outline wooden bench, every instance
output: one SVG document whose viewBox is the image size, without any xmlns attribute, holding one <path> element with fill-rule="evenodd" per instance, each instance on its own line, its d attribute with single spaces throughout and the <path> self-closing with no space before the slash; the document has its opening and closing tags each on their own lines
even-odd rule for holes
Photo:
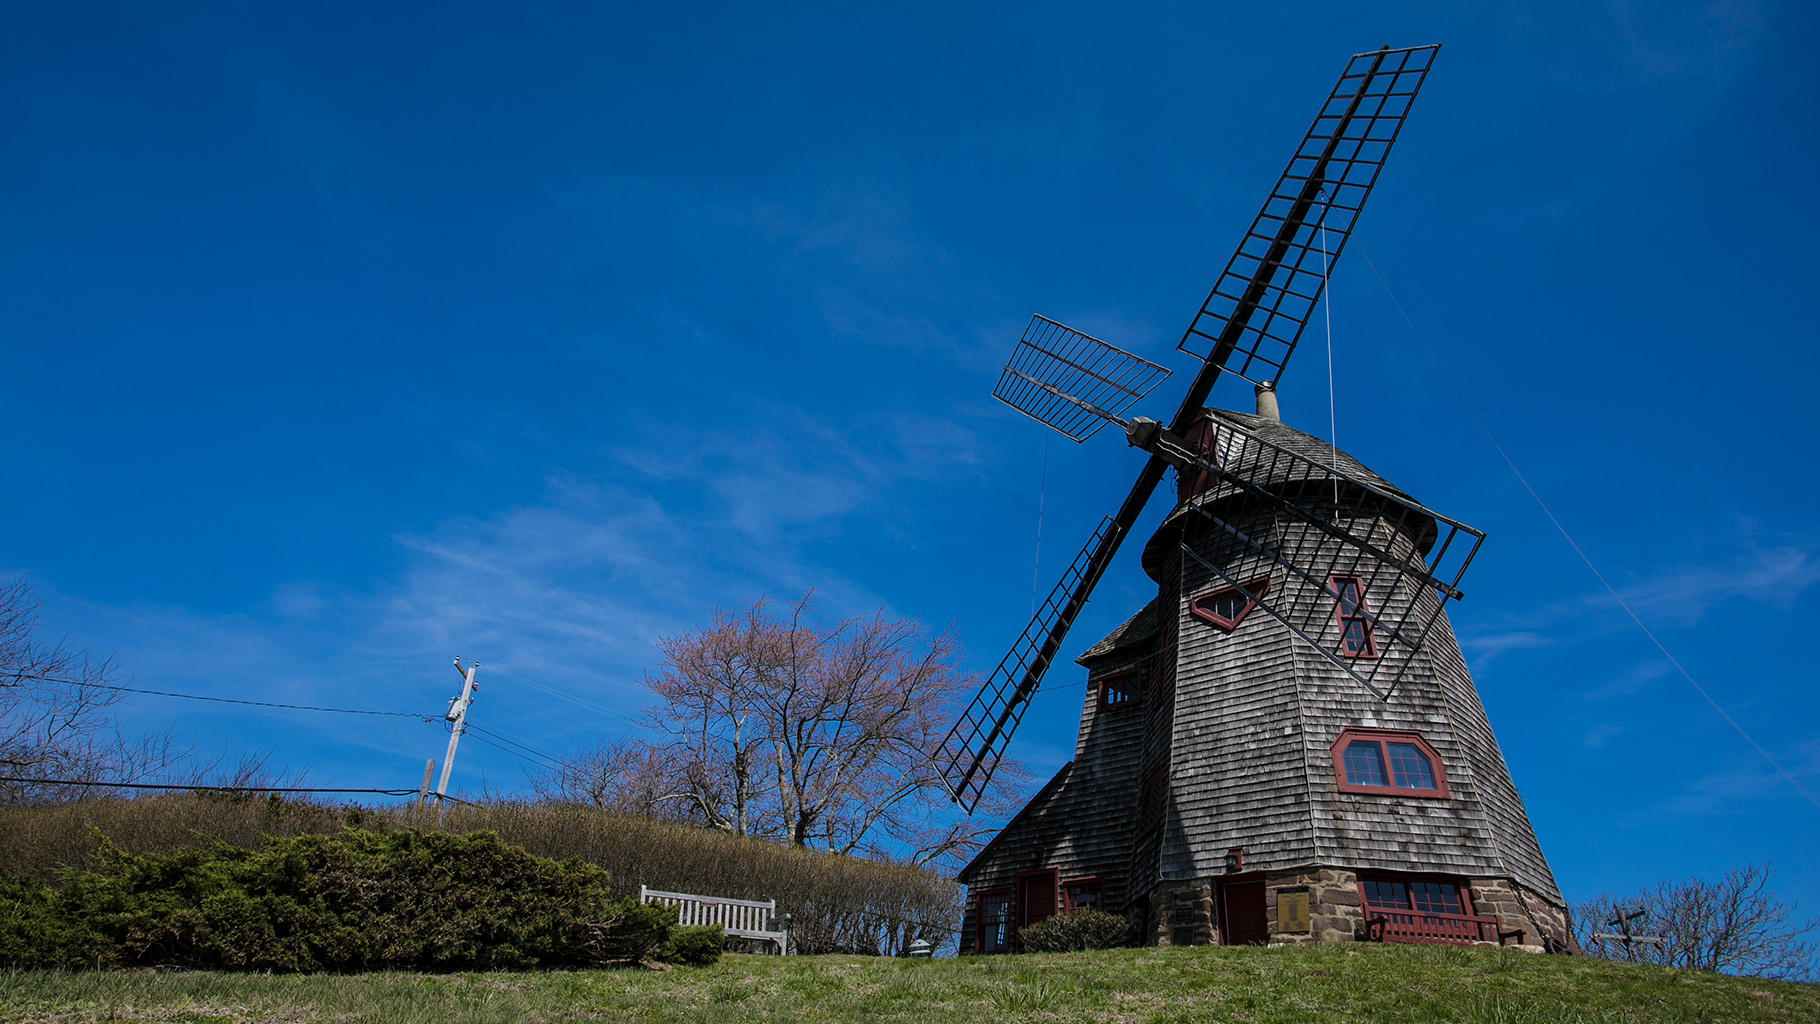
<svg viewBox="0 0 1820 1024">
<path fill-rule="evenodd" d="M 1500 945 L 1513 937 L 1520 945 L 1525 933 L 1522 929 L 1504 930 L 1499 917 L 1422 912 L 1403 912 L 1368 908 L 1367 935 L 1371 941 L 1465 945 L 1481 942 L 1495 942 Z"/>
<path fill-rule="evenodd" d="M 776 900 L 763 902 L 654 890 L 640 885 L 640 902 L 673 907 L 678 910 L 678 924 L 682 926 L 720 926 L 728 937 L 773 943 L 780 955 L 789 955 L 788 920 L 776 920 Z"/>
</svg>

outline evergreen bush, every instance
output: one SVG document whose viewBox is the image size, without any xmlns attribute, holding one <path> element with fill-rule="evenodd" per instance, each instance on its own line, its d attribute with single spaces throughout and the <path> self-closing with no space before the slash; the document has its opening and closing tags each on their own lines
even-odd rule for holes
<svg viewBox="0 0 1820 1024">
<path fill-rule="evenodd" d="M 726 946 L 726 938 L 723 928 L 716 926 L 703 926 L 679 927 L 671 930 L 669 939 L 656 957 L 667 962 L 689 966 L 708 966 L 718 961 Z"/>
<path fill-rule="evenodd" d="M 13 876 L 0 877 L 0 966 L 168 966 L 281 972 L 395 969 L 493 969 L 642 960 L 673 943 L 674 911 L 614 896 L 605 870 L 574 860 L 562 862 L 536 857 L 488 832 L 458 834 L 404 830 L 384 834 L 349 828 L 335 834 L 274 838 L 256 852 L 218 841 L 162 856 L 134 856 L 104 841 L 100 871 L 64 871 L 60 888 Z M 699 940 L 684 944 L 692 963 L 706 955 Z"/>
<path fill-rule="evenodd" d="M 1022 948 L 1029 952 L 1073 952 L 1121 947 L 1126 944 L 1128 926 L 1125 918 L 1093 909 L 1080 909 L 1070 913 L 1054 916 L 1019 930 L 1018 935 Z"/>
</svg>

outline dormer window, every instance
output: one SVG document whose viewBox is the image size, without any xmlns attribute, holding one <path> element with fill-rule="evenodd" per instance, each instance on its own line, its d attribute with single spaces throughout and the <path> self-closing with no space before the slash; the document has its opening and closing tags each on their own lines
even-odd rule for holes
<svg viewBox="0 0 1820 1024">
<path fill-rule="evenodd" d="M 1269 591 L 1269 577 L 1261 577 L 1237 587 L 1228 587 L 1191 599 L 1190 610 L 1193 615 L 1228 631 L 1234 630 L 1247 614 L 1257 606 L 1258 600 Z"/>
<path fill-rule="evenodd" d="M 1331 748 L 1339 792 L 1348 793 L 1444 798 L 1449 796 L 1441 760 L 1432 747 L 1417 733 L 1355 728 L 1344 730 Z"/>
<path fill-rule="evenodd" d="M 1137 706 L 1141 698 L 1141 674 L 1139 669 L 1132 668 L 1104 677 L 1100 683 L 1100 707 L 1108 709 L 1118 709 Z"/>
</svg>

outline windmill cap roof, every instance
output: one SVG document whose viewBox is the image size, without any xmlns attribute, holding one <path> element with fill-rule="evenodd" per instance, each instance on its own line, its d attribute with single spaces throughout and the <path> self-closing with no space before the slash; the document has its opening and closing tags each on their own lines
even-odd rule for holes
<svg viewBox="0 0 1820 1024">
<path fill-rule="evenodd" d="M 1329 442 L 1290 427 L 1278 420 L 1249 413 L 1207 408 L 1202 410 L 1201 418 L 1221 419 L 1240 427 L 1272 445 L 1324 467 L 1330 466 L 1347 476 L 1419 505 L 1416 499 Z M 1172 548 L 1184 519 L 1200 508 L 1211 508 L 1247 496 L 1232 484 L 1219 484 L 1177 505 L 1147 544 L 1142 558 L 1145 571 L 1153 577 L 1163 563 L 1166 549 Z M 1250 479 L 1269 490 L 1278 490 L 1307 478 L 1307 467 L 1295 459 L 1262 459 L 1260 446 L 1253 445 L 1239 456 L 1235 470 L 1254 469 Z M 1432 521 L 1417 539 L 1417 549 L 1425 554 L 1437 536 Z"/>
<path fill-rule="evenodd" d="M 1075 659 L 1076 663 L 1085 666 L 1091 661 L 1125 648 L 1134 647 L 1151 638 L 1157 632 L 1156 613 L 1156 603 L 1153 599 L 1105 637 L 1089 648 Z"/>
</svg>

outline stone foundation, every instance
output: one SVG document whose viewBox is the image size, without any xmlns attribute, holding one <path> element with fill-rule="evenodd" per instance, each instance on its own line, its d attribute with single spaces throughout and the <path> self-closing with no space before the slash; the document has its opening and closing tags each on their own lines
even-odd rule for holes
<svg viewBox="0 0 1820 1024">
<path fill-rule="evenodd" d="M 1366 940 L 1366 927 L 1357 874 L 1344 868 L 1309 867 L 1265 873 L 1265 908 L 1272 944 Z M 1224 881 L 1257 881 L 1255 876 L 1213 876 L 1160 882 L 1148 892 L 1146 902 L 1133 905 L 1130 915 L 1133 933 L 1144 945 L 1167 946 L 1221 944 L 1216 894 Z M 1474 915 L 1499 917 L 1504 931 L 1524 930 L 1521 947 L 1536 952 L 1577 953 L 1565 910 L 1507 878 L 1477 878 L 1465 880 Z M 1308 932 L 1280 932 L 1277 910 L 1280 896 L 1298 891 L 1308 893 Z"/>
<path fill-rule="evenodd" d="M 1498 915 L 1505 930 L 1524 929 L 1521 946 L 1539 951 L 1579 953 L 1564 909 L 1554 905 L 1512 880 L 1503 878 L 1472 879 L 1469 888 L 1474 914 L 1485 916 Z"/>
<path fill-rule="evenodd" d="M 1272 929 L 1271 941 L 1293 943 L 1317 941 L 1345 941 L 1364 938 L 1364 917 L 1355 873 L 1342 869 L 1323 868 L 1270 874 L 1266 878 L 1266 912 Z M 1283 891 L 1304 888 L 1309 892 L 1309 930 L 1306 934 L 1277 932 L 1276 906 Z"/>
<path fill-rule="evenodd" d="M 1166 881 L 1153 888 L 1149 895 L 1148 932 L 1144 938 L 1144 945 L 1163 946 L 1217 944 L 1218 936 L 1215 916 L 1214 887 L 1210 878 L 1176 882 Z"/>
</svg>

